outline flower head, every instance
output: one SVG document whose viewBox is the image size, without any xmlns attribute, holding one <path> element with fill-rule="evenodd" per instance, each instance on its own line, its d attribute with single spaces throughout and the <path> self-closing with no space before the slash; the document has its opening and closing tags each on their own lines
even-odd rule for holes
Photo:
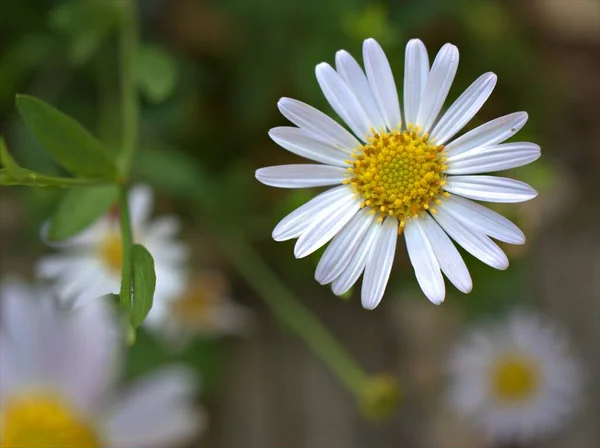
<svg viewBox="0 0 600 448">
<path fill-rule="evenodd" d="M 336 54 L 335 69 L 324 62 L 316 66 L 317 79 L 328 102 L 349 128 L 351 132 L 317 109 L 293 99 L 283 97 L 278 104 L 280 111 L 297 127 L 279 127 L 270 130 L 271 138 L 288 151 L 320 163 L 269 167 L 257 170 L 255 177 L 264 184 L 284 188 L 337 186 L 322 193 L 284 218 L 274 229 L 273 238 L 278 241 L 298 238 L 293 252 L 297 258 L 307 256 L 331 241 L 319 263 L 315 277 L 322 284 L 331 283 L 334 294 L 340 295 L 349 290 L 363 273 L 362 304 L 367 309 L 375 309 L 383 296 L 392 268 L 398 235 L 404 234 L 409 257 L 422 290 L 433 303 L 439 304 L 446 298 L 442 271 L 461 292 L 470 293 L 472 282 L 467 267 L 449 236 L 478 259 L 497 269 L 507 269 L 507 256 L 489 237 L 513 244 L 524 244 L 525 236 L 512 222 L 470 199 L 494 202 L 521 202 L 535 197 L 536 193 L 530 186 L 516 180 L 480 174 L 508 169 L 532 162 L 540 156 L 540 147 L 531 143 L 501 143 L 517 132 L 528 120 L 525 112 L 513 113 L 488 122 L 455 139 L 455 135 L 470 121 L 491 94 L 497 79 L 493 72 L 480 76 L 444 113 L 440 114 L 458 67 L 458 49 L 450 44 L 444 45 L 430 67 L 426 48 L 420 40 L 411 40 L 406 47 L 403 121 L 394 78 L 384 52 L 374 39 L 366 39 L 363 47 L 364 71 L 353 57 L 343 50 Z"/>
<path fill-rule="evenodd" d="M 506 322 L 485 325 L 475 329 L 454 351 L 449 361 L 450 381 L 450 403 L 455 410 L 476 423 L 492 439 L 502 442 L 528 439 L 555 431 L 571 416 L 577 404 L 582 383 L 582 376 L 579 366 L 568 351 L 565 339 L 552 325 L 531 313 L 513 312 Z"/>
<path fill-rule="evenodd" d="M 139 381 L 123 393 L 116 393 L 115 384 L 119 372 L 122 342 L 106 301 L 99 299 L 90 301 L 87 305 L 67 312 L 59 310 L 50 297 L 39 297 L 24 283 L 13 280 L 2 284 L 0 292 L 0 447 L 42 448 L 61 447 L 96 448 L 104 447 L 159 448 L 166 446 L 177 446 L 195 434 L 202 423 L 201 416 L 192 404 L 195 378 L 184 368 L 166 368 Z"/>
<path fill-rule="evenodd" d="M 38 264 L 37 269 L 42 278 L 55 280 L 54 291 L 60 299 L 76 306 L 106 294 L 119 292 L 121 281 L 122 249 L 118 215 L 109 213 L 84 231 L 68 240 L 55 244 L 60 253 L 43 257 Z M 180 292 L 185 285 L 185 265 L 188 257 L 187 248 L 174 238 L 179 229 L 179 222 L 175 217 L 169 216 L 150 220 L 153 203 L 153 194 L 150 188 L 139 186 L 132 189 L 129 199 L 133 235 L 135 241 L 145 246 L 153 256 L 157 279 L 154 299 L 157 304 Z"/>
</svg>

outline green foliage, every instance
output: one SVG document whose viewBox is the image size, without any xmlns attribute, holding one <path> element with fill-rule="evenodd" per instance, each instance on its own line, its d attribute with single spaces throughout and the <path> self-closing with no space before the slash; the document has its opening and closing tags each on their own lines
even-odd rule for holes
<svg viewBox="0 0 600 448">
<path fill-rule="evenodd" d="M 178 76 L 176 63 L 171 55 L 159 47 L 147 45 L 139 48 L 135 63 L 135 68 L 138 84 L 141 91 L 148 100 L 153 103 L 160 103 L 167 99 L 172 93 L 176 85 Z"/>
<path fill-rule="evenodd" d="M 50 220 L 48 230 L 47 236 L 49 240 L 62 240 L 75 235 L 90 225 L 106 213 L 109 208 L 115 203 L 118 197 L 118 189 L 115 185 L 75 188 L 70 190 L 63 196 Z"/>
<path fill-rule="evenodd" d="M 50 25 L 66 37 L 69 55 L 71 62 L 78 65 L 86 62 L 102 44 L 116 25 L 119 17 L 117 8 L 118 2 L 91 0 L 71 0 L 60 2 L 52 11 L 50 17 Z"/>
<path fill-rule="evenodd" d="M 108 150 L 92 135 L 73 118 L 63 113 L 46 103 L 34 97 L 26 95 L 17 95 L 17 107 L 21 115 L 38 140 L 57 162 L 73 174 L 104 179 L 114 179 L 116 175 L 115 163 L 109 156 Z"/>
<path fill-rule="evenodd" d="M 131 313 L 131 323 L 134 327 L 138 327 L 144 320 L 152 307 L 153 299 L 156 283 L 156 277 L 153 258 L 146 248 L 136 243 L 132 248 L 133 274 L 133 303 Z"/>
</svg>

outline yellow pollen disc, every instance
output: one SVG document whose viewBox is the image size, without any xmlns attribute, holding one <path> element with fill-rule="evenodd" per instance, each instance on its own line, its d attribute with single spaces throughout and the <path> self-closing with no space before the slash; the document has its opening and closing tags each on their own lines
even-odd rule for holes
<svg viewBox="0 0 600 448">
<path fill-rule="evenodd" d="M 362 146 L 360 153 L 356 155 L 349 171 L 354 175 L 348 182 L 363 199 L 363 203 L 370 206 L 379 213 L 381 218 L 393 215 L 401 221 L 412 218 L 429 209 L 443 193 L 442 188 L 445 177 L 443 172 L 445 168 L 443 154 L 444 146 L 430 143 L 428 134 L 422 134 L 411 127 L 410 130 L 375 133 L 368 137 L 367 144 Z"/>
<path fill-rule="evenodd" d="M 102 446 L 96 433 L 87 422 L 59 399 L 49 395 L 35 395 L 17 399 L 9 400 L 0 410 L 0 448 L 98 448 Z"/>
<path fill-rule="evenodd" d="M 109 267 L 116 272 L 120 272 L 122 267 L 122 257 L 123 259 L 121 235 L 115 232 L 110 234 L 100 243 L 99 248 L 100 257 L 105 263 Z"/>
<path fill-rule="evenodd" d="M 199 274 L 191 286 L 177 300 L 173 300 L 171 304 L 171 313 L 175 317 L 179 324 L 192 330 L 210 327 L 214 317 L 216 309 L 226 296 L 227 287 L 225 279 L 217 273 L 204 273 Z"/>
<path fill-rule="evenodd" d="M 514 356 L 502 359 L 496 363 L 492 371 L 492 388 L 493 392 L 497 398 L 503 401 L 511 402 L 518 401 L 529 398 L 536 390 L 539 385 L 539 377 L 536 364 L 524 357 Z"/>
</svg>

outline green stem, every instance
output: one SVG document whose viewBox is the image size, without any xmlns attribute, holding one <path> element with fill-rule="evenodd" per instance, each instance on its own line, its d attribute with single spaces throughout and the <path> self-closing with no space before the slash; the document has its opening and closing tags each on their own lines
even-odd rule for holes
<svg viewBox="0 0 600 448">
<path fill-rule="evenodd" d="M 120 186 L 119 191 L 119 209 L 122 244 L 122 275 L 120 295 L 120 303 L 126 310 L 131 310 L 132 290 L 132 276 L 131 251 L 133 243 L 133 239 L 131 227 L 128 199 L 128 194 L 126 186 Z"/>
<path fill-rule="evenodd" d="M 281 281 L 272 271 L 260 256 L 242 236 L 227 234 L 219 238 L 219 242 L 232 263 L 268 306 L 276 316 L 309 345 L 312 350 L 318 355 L 341 380 L 359 398 L 364 391 L 369 377 L 348 351 L 342 346 L 328 330 L 294 294 Z"/>
<path fill-rule="evenodd" d="M 0 185 L 24 185 L 41 188 L 47 187 L 58 188 L 62 188 L 88 186 L 105 185 L 109 183 L 107 180 L 96 179 L 74 178 L 53 177 L 40 174 L 34 172 L 26 169 L 21 169 L 21 176 L 17 179 L 11 178 L 9 172 L 9 177 L 0 181 Z M 0 170 L 0 179 L 2 174 L 5 170 Z"/>
<path fill-rule="evenodd" d="M 122 0 L 122 20 L 120 34 L 120 68 L 121 90 L 122 136 L 122 145 L 120 157 L 120 173 L 123 179 L 127 179 L 134 152 L 137 145 L 139 120 L 137 87 L 135 76 L 135 59 L 137 54 L 138 40 L 138 26 L 135 0 Z"/>
</svg>

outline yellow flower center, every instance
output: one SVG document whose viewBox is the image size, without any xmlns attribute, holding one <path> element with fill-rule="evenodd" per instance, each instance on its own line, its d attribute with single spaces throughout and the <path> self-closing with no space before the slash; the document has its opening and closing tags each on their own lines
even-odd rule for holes
<svg viewBox="0 0 600 448">
<path fill-rule="evenodd" d="M 535 392 L 539 385 L 539 376 L 536 365 L 529 359 L 519 356 L 510 356 L 500 360 L 495 365 L 492 371 L 492 386 L 493 392 L 497 398 L 503 401 L 508 402 L 520 401 L 528 398 Z"/>
<path fill-rule="evenodd" d="M 122 257 L 123 259 L 121 236 L 116 232 L 110 234 L 100 243 L 99 248 L 100 257 L 109 268 L 117 272 L 120 272 L 122 267 Z"/>
<path fill-rule="evenodd" d="M 100 448 L 101 444 L 95 431 L 90 425 L 61 400 L 51 395 L 34 395 L 10 400 L 0 410 L 0 448 Z"/>
<path fill-rule="evenodd" d="M 444 171 L 447 167 L 443 155 L 444 146 L 432 144 L 427 133 L 421 134 L 417 129 L 410 126 L 408 130 L 382 133 L 374 133 L 369 137 L 366 145 L 361 146 L 359 154 L 353 154 L 354 160 L 349 170 L 354 176 L 347 181 L 363 199 L 363 205 L 368 206 L 380 214 L 381 219 L 387 216 L 395 216 L 400 221 L 402 228 L 407 218 L 415 218 L 428 209 L 435 214 L 434 204 L 439 204 L 439 196 L 443 194 L 442 187 L 445 182 Z"/>
<path fill-rule="evenodd" d="M 181 325 L 193 329 L 198 329 L 210 327 L 214 318 L 214 314 L 218 306 L 225 298 L 227 287 L 225 279 L 221 276 L 215 273 L 198 274 L 196 279 L 188 289 L 176 300 L 172 301 L 171 308 L 171 313 Z"/>
</svg>

